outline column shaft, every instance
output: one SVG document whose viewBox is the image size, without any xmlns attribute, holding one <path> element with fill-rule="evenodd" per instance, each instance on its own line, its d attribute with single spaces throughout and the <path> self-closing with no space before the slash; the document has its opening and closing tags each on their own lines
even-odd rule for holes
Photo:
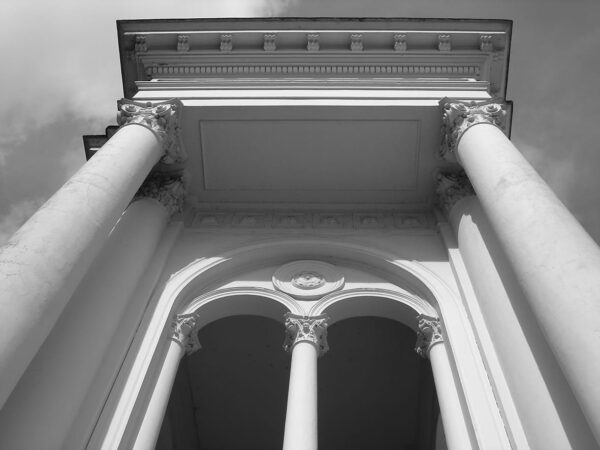
<svg viewBox="0 0 600 450">
<path fill-rule="evenodd" d="M 596 244 L 509 140 L 497 127 L 486 123 L 480 123 L 467 129 L 458 142 L 457 156 L 469 177 L 494 230 L 511 264 L 543 332 L 579 402 L 598 442 L 600 442 L 600 342 L 600 305 L 598 301 L 600 289 L 600 250 Z"/>
<path fill-rule="evenodd" d="M 4 318 L 0 332 L 0 402 L 1 406 L 48 334 L 92 262 L 98 254 L 119 217 L 152 167 L 157 163 L 163 152 L 162 148 L 155 134 L 144 126 L 132 125 L 121 129 L 53 196 L 31 217 L 0 252 L 0 317 Z"/>
<path fill-rule="evenodd" d="M 151 395 L 143 420 L 132 448 L 134 450 L 150 450 L 154 449 L 160 432 L 162 423 L 168 404 L 171 392 L 177 373 L 180 361 L 184 353 L 184 349 L 179 342 L 172 341 L 169 345 L 161 370 Z"/>
<path fill-rule="evenodd" d="M 143 419 L 134 442 L 131 448 L 135 450 L 149 450 L 154 449 L 160 432 L 161 426 L 168 404 L 172 389 L 178 370 L 180 361 L 185 353 L 190 354 L 201 348 L 197 338 L 196 319 L 192 316 L 178 316 L 172 324 L 173 332 L 157 379 L 152 388 Z"/>
<path fill-rule="evenodd" d="M 317 419 L 318 415 L 317 406 L 317 361 L 318 355 L 316 347 L 311 342 L 303 341 L 293 346 L 292 356 L 285 426 L 283 450 L 317 450 L 318 444 Z"/>
<path fill-rule="evenodd" d="M 117 223 L 101 253 L 92 265 L 90 270 L 76 290 L 72 299 L 0 412 L 0 442 L 11 448 L 62 448 L 66 435 L 77 415 L 80 406 L 88 392 L 113 336 L 117 331 L 123 314 L 157 248 L 169 218 L 165 207 L 155 200 L 139 199 L 131 204 Z M 31 433 L 31 422 L 46 424 L 47 433 Z M 56 415 L 56 405 L 61 405 L 61 413 Z"/>
<path fill-rule="evenodd" d="M 443 341 L 432 346 L 429 351 L 429 357 L 431 364 L 440 410 L 447 446 L 449 450 L 467 450 L 473 448 L 469 435 L 468 427 L 465 421 L 465 417 L 458 394 L 454 376 Z"/>
</svg>

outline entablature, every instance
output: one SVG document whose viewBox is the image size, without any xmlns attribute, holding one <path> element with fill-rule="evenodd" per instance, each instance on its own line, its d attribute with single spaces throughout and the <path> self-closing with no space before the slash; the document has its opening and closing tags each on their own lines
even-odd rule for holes
<svg viewBox="0 0 600 450">
<path fill-rule="evenodd" d="M 336 78 L 344 80 L 355 79 L 380 80 L 389 78 L 488 81 L 490 94 L 499 97 L 505 96 L 512 22 L 499 20 L 380 19 L 306 19 L 278 18 L 274 19 L 210 19 L 118 21 L 118 27 L 125 96 L 131 98 L 138 90 L 149 89 L 148 81 L 164 82 L 188 80 L 191 86 L 234 85 L 241 79 L 306 78 L 319 79 Z"/>
</svg>

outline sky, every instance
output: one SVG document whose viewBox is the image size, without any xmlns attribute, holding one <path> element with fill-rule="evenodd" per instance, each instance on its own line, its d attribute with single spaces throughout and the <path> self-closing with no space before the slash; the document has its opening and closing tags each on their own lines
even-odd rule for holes
<svg viewBox="0 0 600 450">
<path fill-rule="evenodd" d="M 2 98 L 0 105 L 0 245 L 85 162 L 82 135 L 103 133 L 106 126 L 116 123 L 116 100 L 122 97 L 122 90 L 115 20 L 122 19 L 220 17 L 314 16 L 325 17 L 410 17 L 510 19 L 514 21 L 507 98 L 514 101 L 512 140 L 596 241 L 600 242 L 600 132 L 598 101 L 600 22 L 600 0 L 245 0 L 177 0 L 167 1 L 133 0 L 0 0 L 0 53 L 2 60 L 0 79 Z"/>
</svg>

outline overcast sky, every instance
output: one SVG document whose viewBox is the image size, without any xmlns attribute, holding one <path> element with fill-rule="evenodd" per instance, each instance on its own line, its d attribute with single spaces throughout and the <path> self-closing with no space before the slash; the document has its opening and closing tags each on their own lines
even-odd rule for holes
<svg viewBox="0 0 600 450">
<path fill-rule="evenodd" d="M 512 136 L 514 142 L 596 240 L 600 243 L 600 124 L 598 118 L 598 81 L 600 77 L 600 0 L 440 0 L 188 0 L 158 1 L 140 0 L 57 0 L 51 1 L 3 0 L 0 21 L 0 82 L 2 97 L 0 108 L 0 244 L 85 162 L 81 135 L 102 133 L 107 125 L 115 123 L 116 102 L 122 95 L 115 20 L 122 19 L 209 17 L 310 16 L 359 16 L 513 19 L 514 23 L 507 98 L 515 102 Z"/>
</svg>

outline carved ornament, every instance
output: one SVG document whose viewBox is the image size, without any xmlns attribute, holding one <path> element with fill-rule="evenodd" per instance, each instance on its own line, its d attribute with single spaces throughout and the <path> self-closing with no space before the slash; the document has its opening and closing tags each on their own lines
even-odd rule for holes
<svg viewBox="0 0 600 450">
<path fill-rule="evenodd" d="M 187 35 L 178 35 L 177 40 L 177 51 L 180 52 L 186 52 L 190 50 L 189 36 Z"/>
<path fill-rule="evenodd" d="M 476 194 L 465 172 L 462 171 L 457 173 L 439 173 L 437 177 L 436 198 L 438 206 L 447 217 L 449 214 L 453 206 L 460 200 L 467 197 L 476 195 Z"/>
<path fill-rule="evenodd" d="M 157 137 L 161 143 L 164 151 L 162 162 L 169 164 L 182 162 L 187 158 L 181 142 L 180 131 L 179 126 L 181 113 L 183 108 L 181 102 L 175 99 L 165 102 L 156 104 L 135 102 L 128 99 L 123 99 L 118 102 L 118 108 L 117 123 L 121 126 L 125 126 L 133 124 L 141 125 L 152 131 Z"/>
<path fill-rule="evenodd" d="M 442 142 L 440 150 L 441 156 L 445 159 L 452 162 L 456 161 L 456 152 L 460 138 L 472 126 L 483 123 L 493 125 L 505 132 L 506 120 L 506 104 L 498 100 L 493 100 L 482 102 L 473 102 L 467 103 L 445 98 L 440 101 L 440 105 L 442 109 Z"/>
<path fill-rule="evenodd" d="M 319 51 L 320 47 L 320 43 L 319 41 L 320 35 L 317 33 L 311 33 L 307 35 L 307 50 L 310 51 Z"/>
<path fill-rule="evenodd" d="M 407 47 L 406 34 L 395 34 L 394 37 L 394 50 L 396 51 L 403 52 L 407 50 Z"/>
<path fill-rule="evenodd" d="M 276 49 L 276 34 L 265 34 L 264 37 L 264 42 L 263 47 L 264 51 L 271 52 L 275 51 Z"/>
<path fill-rule="evenodd" d="M 351 51 L 363 51 L 364 47 L 363 42 L 363 35 L 358 33 L 356 33 L 351 35 L 351 42 L 350 47 Z"/>
<path fill-rule="evenodd" d="M 186 354 L 190 354 L 200 349 L 201 347 L 197 334 L 196 325 L 196 318 L 193 316 L 177 316 L 175 320 L 171 323 L 172 331 L 171 340 L 177 342 L 185 350 Z"/>
<path fill-rule="evenodd" d="M 225 52 L 229 52 L 233 50 L 233 38 L 231 34 L 224 34 L 220 36 L 220 51 Z"/>
<path fill-rule="evenodd" d="M 420 357 L 427 358 L 432 345 L 443 342 L 443 338 L 440 319 L 420 314 L 422 315 L 417 316 L 419 330 L 417 333 L 417 339 L 415 347 L 415 350 Z"/>
<path fill-rule="evenodd" d="M 290 352 L 297 343 L 302 342 L 311 342 L 317 349 L 319 357 L 325 354 L 329 349 L 327 341 L 327 325 L 329 319 L 327 315 L 323 315 L 311 317 L 307 317 L 286 313 L 285 317 L 286 337 L 283 346 L 284 350 Z"/>
<path fill-rule="evenodd" d="M 451 51 L 451 35 L 447 34 L 441 34 L 439 35 L 438 36 L 438 50 L 441 51 Z"/>
<path fill-rule="evenodd" d="M 182 175 L 163 174 L 158 172 L 152 172 L 146 179 L 136 194 L 135 198 L 144 197 L 154 199 L 161 203 L 167 210 L 171 216 L 182 212 L 185 198 L 186 190 L 185 184 Z"/>
<path fill-rule="evenodd" d="M 319 261 L 307 260 L 301 260 L 289 263 L 282 266 L 276 270 L 272 277 L 272 283 L 276 289 L 294 297 L 299 300 L 312 300 L 320 298 L 335 291 L 343 288 L 345 281 L 344 277 L 333 265 Z"/>
</svg>

